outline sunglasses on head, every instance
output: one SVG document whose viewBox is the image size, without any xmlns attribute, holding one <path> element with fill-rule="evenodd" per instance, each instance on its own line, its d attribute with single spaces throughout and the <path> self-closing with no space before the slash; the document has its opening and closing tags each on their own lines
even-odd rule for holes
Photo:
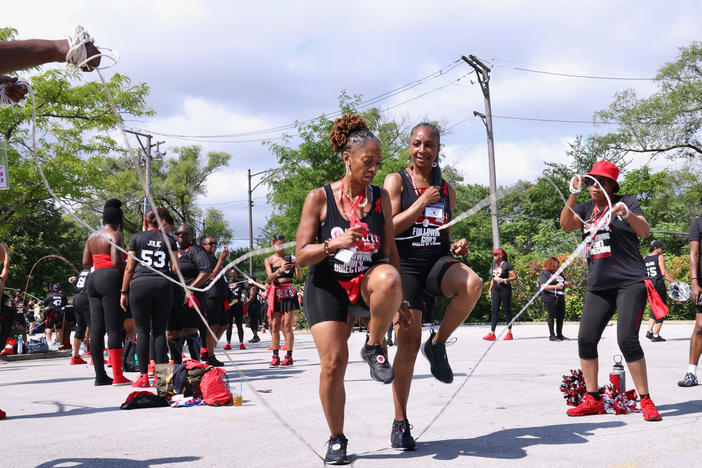
<svg viewBox="0 0 702 468">
<path fill-rule="evenodd" d="M 612 180 L 605 177 L 585 177 L 585 185 L 588 187 L 595 185 L 595 180 L 603 187 L 606 185 L 607 181 Z"/>
</svg>

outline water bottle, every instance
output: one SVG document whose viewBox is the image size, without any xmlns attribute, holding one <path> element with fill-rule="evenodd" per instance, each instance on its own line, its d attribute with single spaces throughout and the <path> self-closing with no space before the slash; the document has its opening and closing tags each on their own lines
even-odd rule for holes
<svg viewBox="0 0 702 468">
<path fill-rule="evenodd" d="M 24 354 L 24 347 L 23 338 L 20 336 L 17 341 L 17 354 Z"/>
<path fill-rule="evenodd" d="M 614 364 L 612 370 L 609 375 L 610 382 L 614 385 L 615 389 L 618 393 L 622 393 L 626 392 L 625 373 L 621 355 L 613 355 Z"/>
</svg>

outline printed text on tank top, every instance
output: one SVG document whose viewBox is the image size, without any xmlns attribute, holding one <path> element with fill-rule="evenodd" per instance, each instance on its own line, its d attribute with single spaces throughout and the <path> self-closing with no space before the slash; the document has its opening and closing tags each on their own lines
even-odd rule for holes
<svg viewBox="0 0 702 468">
<path fill-rule="evenodd" d="M 335 257 L 343 262 L 342 264 L 334 264 L 335 271 L 345 273 L 359 273 L 365 270 L 364 263 L 372 260 L 372 255 L 378 251 L 380 247 L 380 238 L 375 234 L 369 232 L 367 224 L 357 219 L 357 212 L 361 199 L 366 198 L 366 189 L 363 193 L 359 194 L 353 206 L 350 215 L 343 207 L 343 200 L 341 192 L 339 203 L 349 223 L 349 227 L 360 226 L 361 230 L 357 231 L 362 235 L 356 245 L 345 249 L 340 249 L 336 252 Z M 332 231 L 332 239 L 342 235 L 344 231 L 340 227 L 335 227 Z M 340 191 L 350 199 L 343 189 L 343 178 L 340 182 Z"/>
<path fill-rule="evenodd" d="M 611 238 L 612 234 L 609 223 L 604 226 L 600 225 L 598 230 L 591 241 L 586 247 L 585 253 L 587 258 L 596 259 L 608 257 L 612 256 Z M 602 209 L 601 215 L 600 213 L 598 217 L 599 209 L 596 204 L 594 206 L 590 223 L 585 224 L 584 229 L 586 233 L 591 233 L 609 210 L 609 208 Z"/>
<path fill-rule="evenodd" d="M 440 233 L 437 228 L 445 224 L 449 221 L 449 216 L 446 210 L 446 207 L 442 201 L 428 205 L 415 221 L 412 231 L 411 236 L 422 236 L 414 238 L 412 242 L 412 247 L 441 246 Z M 421 196 L 429 187 L 417 188 L 414 181 L 414 174 L 413 167 L 409 166 L 406 170 L 415 193 L 417 197 Z M 448 196 L 448 188 L 446 183 L 443 182 L 441 190 L 444 195 Z"/>
</svg>

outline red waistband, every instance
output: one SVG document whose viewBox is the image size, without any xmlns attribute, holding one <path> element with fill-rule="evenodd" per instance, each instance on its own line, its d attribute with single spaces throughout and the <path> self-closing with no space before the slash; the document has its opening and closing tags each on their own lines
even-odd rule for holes
<svg viewBox="0 0 702 468">
<path fill-rule="evenodd" d="M 111 261 L 111 254 L 93 254 L 92 257 L 93 262 L 93 266 L 95 270 L 106 268 L 115 268 Z"/>
</svg>

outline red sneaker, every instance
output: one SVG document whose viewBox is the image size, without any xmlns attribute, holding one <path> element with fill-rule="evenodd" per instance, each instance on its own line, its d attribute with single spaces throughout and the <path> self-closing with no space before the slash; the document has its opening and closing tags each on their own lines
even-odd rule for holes
<svg viewBox="0 0 702 468">
<path fill-rule="evenodd" d="M 496 337 L 494 333 L 490 332 L 481 339 L 489 341 L 495 341 L 496 339 Z"/>
<path fill-rule="evenodd" d="M 87 352 L 82 355 L 84 356 L 91 356 L 91 353 L 89 349 Z"/>
<path fill-rule="evenodd" d="M 663 419 L 651 399 L 648 395 L 641 399 L 640 403 L 643 415 L 644 420 L 649 421 L 659 421 Z"/>
<path fill-rule="evenodd" d="M 116 375 L 118 376 L 113 376 L 112 383 L 113 386 L 132 384 L 132 381 L 128 379 L 122 375 Z M 148 382 L 148 377 L 147 379 L 147 384 Z"/>
<path fill-rule="evenodd" d="M 208 358 L 207 348 L 201 348 L 200 360 L 204 362 L 206 362 Z"/>
<path fill-rule="evenodd" d="M 232 349 L 230 344 L 228 343 L 224 345 L 223 349 L 226 350 L 230 350 Z"/>
<path fill-rule="evenodd" d="M 293 360 L 292 356 L 286 356 L 284 360 L 280 363 L 280 366 L 289 366 L 293 365 Z"/>
<path fill-rule="evenodd" d="M 71 365 L 87 364 L 87 362 L 80 357 L 72 357 L 69 363 Z"/>
<path fill-rule="evenodd" d="M 285 350 L 289 349 L 287 348 L 287 344 L 285 344 L 279 349 L 287 351 Z"/>
<path fill-rule="evenodd" d="M 512 331 L 508 331 L 503 340 L 507 341 L 508 340 L 513 340 L 513 336 L 511 332 Z"/>
<path fill-rule="evenodd" d="M 155 388 L 157 387 L 158 376 L 154 374 L 153 378 L 153 382 L 151 386 Z"/>
<path fill-rule="evenodd" d="M 66 350 L 72 350 L 72 346 L 69 344 L 63 344 L 62 346 L 57 349 L 61 351 Z"/>
<path fill-rule="evenodd" d="M 267 350 L 272 350 L 273 348 L 272 344 L 271 346 L 268 347 Z"/>
<path fill-rule="evenodd" d="M 244 344 L 242 343 L 240 343 L 239 349 L 241 350 L 245 350 L 246 348 Z"/>
<path fill-rule="evenodd" d="M 137 388 L 149 388 L 150 386 L 148 378 L 148 375 L 140 375 L 140 376 L 137 380 L 132 383 L 132 387 Z"/>
<path fill-rule="evenodd" d="M 274 355 L 269 367 L 273 368 L 274 367 L 278 367 L 281 363 L 279 356 L 275 355 Z"/>
<path fill-rule="evenodd" d="M 150 361 L 148 365 L 147 371 L 147 375 L 151 376 L 155 375 L 155 361 Z"/>
<path fill-rule="evenodd" d="M 584 399 L 577 407 L 571 408 L 567 410 L 567 414 L 574 417 L 579 416 L 605 414 L 604 403 L 603 399 L 597 400 L 589 394 L 587 394 Z"/>
<path fill-rule="evenodd" d="M 0 410 L 0 420 L 5 418 L 6 417 L 6 413 L 2 410 Z"/>
</svg>

